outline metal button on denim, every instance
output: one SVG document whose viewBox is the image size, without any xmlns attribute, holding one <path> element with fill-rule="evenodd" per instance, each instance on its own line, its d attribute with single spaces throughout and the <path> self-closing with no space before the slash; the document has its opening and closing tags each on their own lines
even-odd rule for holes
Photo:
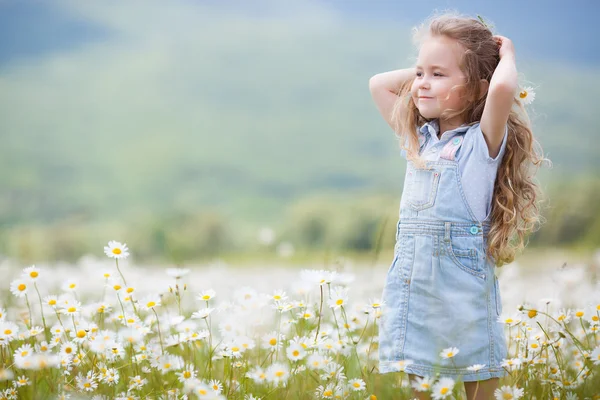
<svg viewBox="0 0 600 400">
<path fill-rule="evenodd" d="M 461 141 L 462 140 L 458 137 L 457 137 L 453 139 L 453 143 L 454 145 L 458 145 Z"/>
<path fill-rule="evenodd" d="M 479 228 L 477 226 L 473 225 L 474 226 L 471 226 L 470 230 L 471 234 L 475 235 L 476 234 L 479 232 Z"/>
</svg>

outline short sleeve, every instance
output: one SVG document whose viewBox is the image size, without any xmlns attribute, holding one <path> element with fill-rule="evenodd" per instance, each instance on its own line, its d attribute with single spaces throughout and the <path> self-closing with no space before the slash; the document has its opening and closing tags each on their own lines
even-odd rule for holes
<svg viewBox="0 0 600 400">
<path fill-rule="evenodd" d="M 474 152 L 478 157 L 480 159 L 485 161 L 489 163 L 496 163 L 502 160 L 505 151 L 508 131 L 508 125 L 505 126 L 505 130 L 504 135 L 498 155 L 494 158 L 490 157 L 488 147 L 479 123 L 477 125 L 474 129 L 474 136 L 473 140 Z"/>
</svg>

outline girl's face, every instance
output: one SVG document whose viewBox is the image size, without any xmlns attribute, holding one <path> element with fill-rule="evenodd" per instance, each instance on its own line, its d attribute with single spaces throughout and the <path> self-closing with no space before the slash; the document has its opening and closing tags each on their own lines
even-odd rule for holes
<svg viewBox="0 0 600 400">
<path fill-rule="evenodd" d="M 465 78 L 458 64 L 461 49 L 455 40 L 443 37 L 430 37 L 421 46 L 416 65 L 416 76 L 411 88 L 412 98 L 421 115 L 428 119 L 439 118 L 442 112 L 447 109 L 459 110 L 463 108 L 466 103 L 464 86 L 452 89 L 457 85 L 465 84 Z"/>
</svg>

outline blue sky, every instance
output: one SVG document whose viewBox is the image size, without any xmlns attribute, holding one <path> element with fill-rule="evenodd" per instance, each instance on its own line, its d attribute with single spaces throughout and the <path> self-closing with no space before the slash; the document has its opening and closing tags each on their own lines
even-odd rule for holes
<svg viewBox="0 0 600 400">
<path fill-rule="evenodd" d="M 566 1 L 514 1 L 490 2 L 468 0 L 449 1 L 431 0 L 408 1 L 360 0 L 283 1 L 205 1 L 180 0 L 161 3 L 166 6 L 179 4 L 191 7 L 219 9 L 220 15 L 242 13 L 256 17 L 277 16 L 284 19 L 298 12 L 334 15 L 347 26 L 367 24 L 397 26 L 412 26 L 424 19 L 435 9 L 451 8 L 470 15 L 480 14 L 495 23 L 497 32 L 513 39 L 517 50 L 541 61 L 559 61 L 595 67 L 600 65 L 599 26 L 597 18 L 600 13 L 600 2 L 594 0 Z M 73 1 L 36 1 L 6 0 L 0 3 L 0 66 L 22 57 L 37 57 L 52 52 L 78 48 L 94 41 L 106 40 L 113 32 L 110 25 L 79 12 Z M 119 7 L 122 2 L 104 1 L 86 2 L 107 7 Z M 142 18 L 145 2 L 129 1 L 129 5 L 136 4 Z"/>
</svg>

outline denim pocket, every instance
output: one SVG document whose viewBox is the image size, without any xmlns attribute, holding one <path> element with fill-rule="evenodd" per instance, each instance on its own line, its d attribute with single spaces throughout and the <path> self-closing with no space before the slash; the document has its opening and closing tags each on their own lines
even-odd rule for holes
<svg viewBox="0 0 600 400">
<path fill-rule="evenodd" d="M 479 266 L 477 250 L 474 248 L 462 248 L 458 247 L 454 240 L 451 242 L 446 242 L 446 249 L 449 256 L 454 263 L 456 265 L 461 269 L 473 275 L 485 280 L 485 274 Z"/>
<path fill-rule="evenodd" d="M 405 192 L 403 194 L 406 198 L 406 202 L 414 211 L 420 211 L 433 206 L 437 192 L 438 184 L 439 184 L 440 172 L 434 169 L 420 169 L 409 167 L 410 169 L 406 177 L 407 179 Z"/>
</svg>

